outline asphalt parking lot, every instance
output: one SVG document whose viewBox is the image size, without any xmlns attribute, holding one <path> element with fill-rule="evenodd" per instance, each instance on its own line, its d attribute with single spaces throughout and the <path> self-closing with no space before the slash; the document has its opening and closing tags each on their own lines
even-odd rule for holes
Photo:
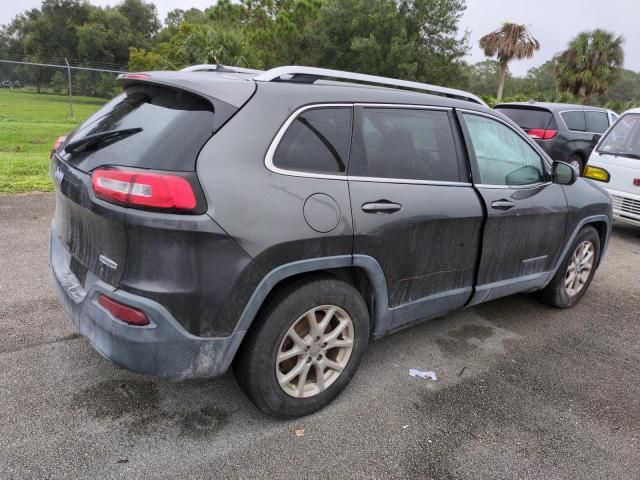
<svg viewBox="0 0 640 480">
<path fill-rule="evenodd" d="M 20 196 L 0 196 L 0 478 L 256 478 L 406 478 L 640 478 L 640 229 L 616 226 L 606 259 L 584 300 L 573 310 L 553 310 L 524 295 L 496 301 L 420 325 L 372 344 L 355 379 L 337 401 L 318 414 L 286 423 L 265 417 L 242 396 L 231 374 L 213 381 L 174 383 L 149 379 L 116 368 L 93 351 L 86 340 L 75 335 L 50 287 L 47 260 L 48 229 L 54 205 L 51 193 Z M 436 371 L 437 382 L 408 376 L 411 368 Z M 295 436 L 294 429 L 304 429 L 304 436 Z"/>
</svg>

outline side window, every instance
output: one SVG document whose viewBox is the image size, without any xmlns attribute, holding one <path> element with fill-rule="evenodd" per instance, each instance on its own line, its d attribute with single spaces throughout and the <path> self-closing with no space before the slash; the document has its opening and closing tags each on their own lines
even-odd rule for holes
<svg viewBox="0 0 640 480">
<path fill-rule="evenodd" d="M 364 107 L 359 111 L 358 118 L 359 127 L 354 136 L 349 174 L 355 176 L 364 176 L 395 179 L 405 179 L 458 182 L 461 178 L 453 134 L 447 112 L 438 110 L 397 108 Z"/>
<path fill-rule="evenodd" d="M 608 129 L 609 125 L 607 113 L 603 112 L 589 111 L 585 112 L 586 124 L 586 131 L 593 133 L 604 133 Z"/>
<path fill-rule="evenodd" d="M 581 132 L 585 132 L 586 128 L 585 117 L 584 112 L 580 111 L 570 111 L 568 112 L 563 112 L 561 115 L 565 124 L 569 130 Z"/>
<path fill-rule="evenodd" d="M 308 110 L 301 113 L 292 123 L 282 138 L 274 154 L 273 162 L 275 166 L 283 169 L 328 174 L 345 174 L 348 161 L 351 137 L 352 107 L 326 107 Z"/>
<path fill-rule="evenodd" d="M 526 141 L 510 128 L 499 122 L 482 116 L 470 114 L 463 114 L 476 159 L 480 176 L 480 183 L 488 185 L 527 185 L 544 181 L 545 177 L 545 172 L 542 165 L 542 158 Z"/>
</svg>

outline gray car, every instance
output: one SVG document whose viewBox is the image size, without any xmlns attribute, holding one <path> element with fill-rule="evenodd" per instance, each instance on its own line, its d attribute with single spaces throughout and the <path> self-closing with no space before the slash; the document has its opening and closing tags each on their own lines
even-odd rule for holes
<svg viewBox="0 0 640 480">
<path fill-rule="evenodd" d="M 582 172 L 596 143 L 599 139 L 618 118 L 617 113 L 601 108 L 581 105 L 538 102 L 514 102 L 498 104 L 495 109 L 506 115 L 528 133 L 553 160 L 570 163 Z"/>
<path fill-rule="evenodd" d="M 337 396 L 355 374 L 369 341 L 425 320 L 517 292 L 537 292 L 549 305 L 571 307 L 585 294 L 606 249 L 611 226 L 611 204 L 606 191 L 579 176 L 569 164 L 553 161 L 517 125 L 470 93 L 441 87 L 338 71 L 292 66 L 261 72 L 230 67 L 202 66 L 185 71 L 126 74 L 119 79 L 124 90 L 54 148 L 50 170 L 56 186 L 56 210 L 51 232 L 50 259 L 57 293 L 79 332 L 105 357 L 134 372 L 177 379 L 220 376 L 232 366 L 242 390 L 264 411 L 279 418 L 306 415 L 321 408 Z"/>
</svg>

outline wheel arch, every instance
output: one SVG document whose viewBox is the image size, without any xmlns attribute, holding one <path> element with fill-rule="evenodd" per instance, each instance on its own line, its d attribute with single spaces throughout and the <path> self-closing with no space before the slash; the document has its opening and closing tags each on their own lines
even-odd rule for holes
<svg viewBox="0 0 640 480">
<path fill-rule="evenodd" d="M 306 278 L 311 279 L 318 276 L 334 276 L 351 284 L 361 293 L 369 311 L 371 332 L 374 335 L 387 330 L 391 322 L 391 313 L 388 308 L 388 296 L 386 282 L 382 269 L 376 260 L 371 257 L 363 255 L 345 255 L 298 261 L 283 265 L 273 270 L 266 275 L 255 290 L 243 311 L 234 331 L 247 332 L 253 324 L 260 311 L 275 294 L 294 283 Z"/>
</svg>

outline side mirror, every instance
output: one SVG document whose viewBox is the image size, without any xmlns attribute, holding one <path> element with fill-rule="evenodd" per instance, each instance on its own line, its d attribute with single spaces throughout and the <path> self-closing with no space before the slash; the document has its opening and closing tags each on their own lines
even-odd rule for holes
<svg viewBox="0 0 640 480">
<path fill-rule="evenodd" d="M 579 176 L 578 170 L 569 164 L 567 163 L 557 161 L 552 164 L 552 182 L 562 185 L 570 185 L 574 184 Z"/>
<path fill-rule="evenodd" d="M 595 147 L 598 143 L 602 137 L 602 134 L 594 134 L 592 138 L 591 143 L 592 147 L 595 148 Z"/>
</svg>

